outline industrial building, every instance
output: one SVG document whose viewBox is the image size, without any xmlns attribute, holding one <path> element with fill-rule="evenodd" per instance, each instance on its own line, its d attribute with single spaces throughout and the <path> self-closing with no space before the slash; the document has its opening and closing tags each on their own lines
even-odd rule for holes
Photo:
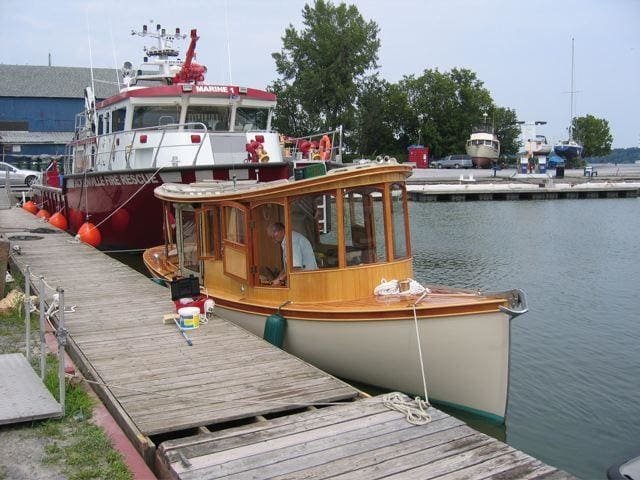
<svg viewBox="0 0 640 480">
<path fill-rule="evenodd" d="M 92 73 L 91 68 L 49 66 L 9 65 L 0 64 L 0 147 L 3 161 L 15 165 L 20 168 L 29 168 L 39 170 L 46 168 L 52 156 L 61 156 L 65 154 L 66 144 L 72 140 L 75 128 L 76 115 L 85 109 L 85 88 L 92 85 L 96 99 L 103 99 L 118 92 L 118 74 L 115 69 L 95 68 Z"/>
</svg>

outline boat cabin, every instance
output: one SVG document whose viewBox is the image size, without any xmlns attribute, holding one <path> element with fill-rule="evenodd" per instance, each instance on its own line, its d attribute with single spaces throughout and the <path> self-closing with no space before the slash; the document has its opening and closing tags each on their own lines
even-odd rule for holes
<svg viewBox="0 0 640 480">
<path fill-rule="evenodd" d="M 344 300 L 370 297 L 374 288 L 383 279 L 403 279 L 413 277 L 405 179 L 412 172 L 408 166 L 371 164 L 340 168 L 314 178 L 258 183 L 207 182 L 188 185 L 165 184 L 156 188 L 155 195 L 164 201 L 167 238 L 165 257 L 182 276 L 196 275 L 205 289 L 215 290 L 218 297 L 223 291 L 229 298 L 279 302 L 293 297 L 300 301 Z M 302 261 L 311 252 L 313 258 Z M 283 277 L 282 283 L 273 281 Z"/>
<path fill-rule="evenodd" d="M 131 33 L 144 37 L 151 37 L 157 41 L 157 46 L 145 47 L 144 62 L 136 69 L 127 61 L 120 72 L 123 86 L 118 94 L 97 103 L 91 87 L 85 88 L 85 111 L 76 117 L 76 138 L 70 147 L 71 169 L 65 168 L 66 172 L 102 171 L 241 163 L 249 157 L 246 146 L 254 142 L 261 145 L 254 159 L 263 162 L 282 162 L 278 135 L 271 131 L 271 118 L 276 105 L 276 95 L 266 91 L 236 86 L 205 83 L 206 67 L 195 63 L 195 47 L 198 37 L 195 30 L 191 30 L 191 42 L 184 61 L 177 59 L 179 52 L 173 45 L 174 40 L 187 38 L 178 29 L 173 33 L 167 33 L 159 24 L 154 32 L 145 25 L 142 31 Z"/>
<path fill-rule="evenodd" d="M 150 87 L 127 87 L 118 95 L 96 104 L 95 120 L 83 113 L 77 120 L 76 131 L 83 132 L 73 144 L 73 173 L 79 173 L 89 168 L 98 171 L 149 168 L 156 168 L 163 165 L 173 167 L 210 164 L 241 163 L 247 159 L 246 145 L 256 140 L 268 154 L 266 161 L 282 161 L 278 136 L 271 130 L 271 116 L 276 104 L 275 95 L 268 92 L 234 86 L 181 84 Z"/>
</svg>

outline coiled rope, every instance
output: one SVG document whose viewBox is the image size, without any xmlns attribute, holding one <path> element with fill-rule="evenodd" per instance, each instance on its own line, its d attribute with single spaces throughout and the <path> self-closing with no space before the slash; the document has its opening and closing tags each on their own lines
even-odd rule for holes
<svg viewBox="0 0 640 480">
<path fill-rule="evenodd" d="M 395 295 L 410 296 L 423 294 L 424 292 L 431 293 L 429 289 L 425 287 L 418 282 L 412 279 L 406 279 L 409 283 L 408 289 L 401 291 L 401 285 L 403 283 L 395 279 L 388 281 L 383 278 L 380 284 L 374 288 L 374 295 L 379 296 Z"/>
<path fill-rule="evenodd" d="M 413 400 L 406 396 L 397 392 L 392 392 L 382 397 L 383 403 L 389 409 L 398 411 L 404 414 L 407 422 L 416 425 L 424 425 L 431 422 L 431 415 L 426 411 L 430 406 L 428 402 L 423 400 L 417 395 Z"/>
</svg>

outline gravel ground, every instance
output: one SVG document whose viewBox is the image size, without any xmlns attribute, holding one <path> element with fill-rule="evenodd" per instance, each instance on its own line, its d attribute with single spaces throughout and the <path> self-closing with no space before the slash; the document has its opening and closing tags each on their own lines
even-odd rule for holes
<svg viewBox="0 0 640 480">
<path fill-rule="evenodd" d="M 66 476 L 54 465 L 43 465 L 44 449 L 46 445 L 53 442 L 54 440 L 38 437 L 29 423 L 24 425 L 0 426 L 0 479 L 15 480 L 67 480 Z"/>
</svg>

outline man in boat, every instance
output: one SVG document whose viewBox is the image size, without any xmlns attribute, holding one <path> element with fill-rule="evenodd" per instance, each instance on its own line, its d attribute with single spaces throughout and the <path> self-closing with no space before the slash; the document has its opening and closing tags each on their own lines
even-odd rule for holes
<svg viewBox="0 0 640 480">
<path fill-rule="evenodd" d="M 292 231 L 292 252 L 293 270 L 315 270 L 318 268 L 314 252 L 311 244 L 305 236 L 295 231 Z M 287 259 L 285 227 L 281 222 L 276 222 L 268 225 L 268 234 L 271 239 L 281 245 L 283 262 L 283 268 L 279 275 L 272 281 L 271 285 L 282 285 L 286 284 L 286 273 Z"/>
</svg>

